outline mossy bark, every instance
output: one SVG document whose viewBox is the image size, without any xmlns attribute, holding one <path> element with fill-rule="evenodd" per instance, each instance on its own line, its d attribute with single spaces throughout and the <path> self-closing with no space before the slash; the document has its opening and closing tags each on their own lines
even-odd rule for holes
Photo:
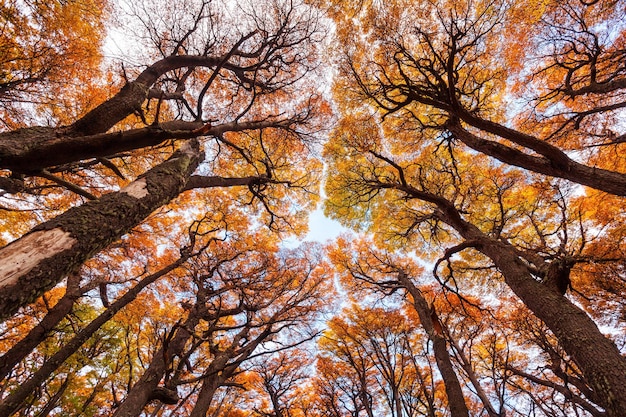
<svg viewBox="0 0 626 417">
<path fill-rule="evenodd" d="M 201 160 L 201 155 L 198 142 L 191 140 L 168 160 L 148 171 L 137 180 L 145 191 L 145 195 L 141 199 L 123 190 L 105 195 L 98 199 L 73 208 L 51 220 L 37 226 L 21 238 L 0 249 L 0 258 L 4 264 L 0 272 L 0 318 L 5 319 L 16 312 L 18 308 L 32 302 L 63 279 L 67 275 L 75 270 L 94 254 L 103 249 L 129 231 L 156 209 L 166 204 L 184 189 L 189 178 Z M 28 241 L 29 235 L 46 236 L 46 232 L 59 234 L 62 230 L 66 241 L 56 250 L 49 250 L 29 268 L 19 266 L 25 262 L 24 256 L 23 240 Z"/>
</svg>

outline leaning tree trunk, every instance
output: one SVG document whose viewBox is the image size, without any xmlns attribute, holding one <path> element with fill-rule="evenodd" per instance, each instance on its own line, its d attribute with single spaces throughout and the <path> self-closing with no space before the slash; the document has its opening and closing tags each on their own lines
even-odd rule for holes
<svg viewBox="0 0 626 417">
<path fill-rule="evenodd" d="M 96 200 L 71 209 L 51 220 L 38 225 L 25 235 L 0 250 L 0 320 L 6 319 L 21 307 L 33 301 L 62 280 L 65 276 L 74 271 L 89 258 L 132 229 L 156 209 L 166 204 L 184 189 L 189 178 L 202 159 L 198 140 L 190 140 L 167 160 L 147 172 L 118 192 L 107 194 Z"/>
<path fill-rule="evenodd" d="M 225 375 L 223 371 L 219 371 L 216 367 L 210 366 L 209 370 L 213 372 L 213 368 L 217 369 L 209 376 L 203 379 L 197 399 L 192 410 L 189 415 L 191 417 L 205 417 L 209 409 L 216 391 L 223 385 L 227 378 L 232 375 Z"/>
<path fill-rule="evenodd" d="M 458 361 L 469 379 L 477 395 L 483 404 L 485 410 L 490 417 L 504 417 L 504 412 L 502 409 L 502 405 L 500 406 L 501 412 L 497 411 L 482 386 L 475 371 L 474 370 L 468 357 L 464 353 L 458 342 L 451 334 L 448 329 L 444 328 L 444 330 L 447 340 L 454 349 L 458 357 Z"/>
<path fill-rule="evenodd" d="M 169 342 L 156 351 L 150 364 L 139 380 L 135 383 L 122 403 L 113 415 L 113 417 L 135 417 L 140 415 L 143 411 L 147 403 L 153 400 L 157 400 L 164 404 L 174 404 L 178 403 L 179 399 L 176 387 L 159 386 L 169 367 L 173 358 L 182 356 L 186 344 L 192 337 L 192 332 L 199 322 L 200 318 L 198 311 L 199 306 L 196 306 L 190 313 L 188 317 L 184 323 L 178 327 L 175 334 Z"/>
<path fill-rule="evenodd" d="M 40 126 L 19 129 L 9 132 L 0 133 L 0 168 L 23 174 L 37 173 L 42 169 L 53 166 L 71 163 L 85 159 L 110 156 L 116 153 L 156 145 L 168 139 L 184 139 L 196 137 L 203 133 L 218 135 L 226 131 L 253 129 L 272 126 L 281 127 L 290 127 L 291 121 L 264 120 L 245 122 L 233 122 L 215 126 L 205 125 L 199 121 L 186 121 L 176 120 L 159 123 L 147 127 L 118 132 L 109 132 L 116 124 L 140 109 L 142 104 L 149 96 L 150 89 L 158 79 L 169 71 L 186 67 L 200 67 L 213 68 L 223 63 L 223 57 L 176 55 L 166 57 L 148 67 L 134 80 L 129 82 L 115 95 L 90 111 L 71 125 L 57 128 Z M 0 177 L 0 186 L 11 192 L 19 192 L 23 185 L 20 181 Z"/>
<path fill-rule="evenodd" d="M 243 346 L 240 346 L 241 341 L 248 338 L 250 329 L 245 327 L 234 337 L 229 347 L 220 352 L 216 355 L 204 374 L 206 375 L 203 381 L 194 406 L 188 417 L 205 417 L 210 407 L 217 389 L 236 373 L 241 363 L 250 357 L 254 350 L 272 334 L 271 325 L 268 325 L 260 334 Z"/>
<path fill-rule="evenodd" d="M 409 292 L 413 299 L 413 305 L 420 319 L 422 326 L 433 343 L 433 349 L 437 365 L 442 377 L 448 401 L 450 412 L 452 417 L 466 417 L 470 415 L 466 404 L 461 385 L 453 366 L 447 347 L 446 341 L 443 333 L 441 329 L 441 325 L 434 311 L 434 306 L 430 307 L 420 291 L 406 275 L 403 271 L 398 276 L 399 283 Z"/>
<path fill-rule="evenodd" d="M 439 206 L 439 215 L 442 220 L 451 226 L 467 241 L 472 242 L 477 249 L 491 259 L 503 275 L 506 283 L 512 290 L 537 317 L 544 322 L 555 335 L 564 349 L 574 360 L 588 380 L 601 405 L 610 417 L 623 417 L 626 408 L 626 360 L 613 342 L 602 334 L 593 320 L 584 312 L 555 289 L 545 285 L 534 278 L 525 264 L 518 256 L 514 247 L 507 243 L 496 240 L 483 233 L 475 226 L 462 219 L 459 213 L 449 201 L 417 191 L 412 194 L 418 194 Z"/>
<path fill-rule="evenodd" d="M 539 149 L 540 155 L 531 154 L 507 145 L 480 137 L 463 128 L 458 120 L 452 120 L 446 125 L 455 137 L 471 148 L 501 161 L 507 164 L 520 167 L 530 171 L 554 177 L 563 178 L 576 183 L 619 196 L 626 196 L 626 174 L 583 164 L 569 158 L 565 152 L 546 142 L 502 126 L 473 117 L 474 124 L 490 133 L 494 133 L 513 141 L 519 145 L 525 144 L 524 139 L 530 142 L 541 144 L 545 150 Z M 528 149 L 532 146 L 527 144 Z"/>
</svg>

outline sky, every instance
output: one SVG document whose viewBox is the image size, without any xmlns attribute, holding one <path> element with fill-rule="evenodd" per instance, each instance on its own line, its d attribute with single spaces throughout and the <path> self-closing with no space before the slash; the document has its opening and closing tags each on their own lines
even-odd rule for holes
<svg viewBox="0 0 626 417">
<path fill-rule="evenodd" d="M 309 241 L 313 241 L 324 242 L 329 239 L 334 239 L 347 229 L 340 225 L 337 221 L 328 218 L 324 215 L 322 207 L 310 212 L 309 221 L 309 231 L 304 240 Z"/>
</svg>

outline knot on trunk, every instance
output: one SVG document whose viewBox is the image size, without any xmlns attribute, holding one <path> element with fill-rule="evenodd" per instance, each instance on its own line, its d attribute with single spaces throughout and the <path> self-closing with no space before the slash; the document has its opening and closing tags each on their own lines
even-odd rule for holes
<svg viewBox="0 0 626 417">
<path fill-rule="evenodd" d="M 149 401 L 156 400 L 160 401 L 161 403 L 169 405 L 173 405 L 177 404 L 180 398 L 176 389 L 172 389 L 164 387 L 157 387 L 151 392 L 149 397 Z"/>
<path fill-rule="evenodd" d="M 546 286 L 562 295 L 566 293 L 567 289 L 571 288 L 570 273 L 573 264 L 565 258 L 560 258 L 550 262 L 545 271 L 543 282 Z"/>
<path fill-rule="evenodd" d="M 0 177 L 0 188 L 8 193 L 12 194 L 16 194 L 21 192 L 25 190 L 25 185 L 23 179 L 12 176 L 13 177 Z"/>
</svg>

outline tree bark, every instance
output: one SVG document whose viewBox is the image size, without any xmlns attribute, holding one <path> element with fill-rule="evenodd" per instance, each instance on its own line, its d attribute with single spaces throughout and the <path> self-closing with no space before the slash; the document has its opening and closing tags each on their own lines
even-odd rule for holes
<svg viewBox="0 0 626 417">
<path fill-rule="evenodd" d="M 153 84 L 163 75 L 172 70 L 185 67 L 214 67 L 222 63 L 223 57 L 192 56 L 186 55 L 174 55 L 161 59 L 144 70 L 135 80 L 128 83 L 114 96 L 89 112 L 69 127 L 69 134 L 77 136 L 91 135 L 105 132 L 134 112 L 140 109 L 141 105 L 148 97 L 149 91 Z"/>
<path fill-rule="evenodd" d="M 147 369 L 129 391 L 126 397 L 112 417 L 135 417 L 140 415 L 148 402 L 152 400 L 158 400 L 164 403 L 175 404 L 178 400 L 178 396 L 175 387 L 159 387 L 159 384 L 165 375 L 169 367 L 174 356 L 182 356 L 186 344 L 192 335 L 191 331 L 195 328 L 200 320 L 200 316 L 197 312 L 198 306 L 196 305 L 182 325 L 177 328 L 176 333 L 167 346 L 162 346 L 155 354 Z M 163 388 L 168 389 L 167 396 L 159 395 Z"/>
<path fill-rule="evenodd" d="M 503 411 L 501 412 L 497 412 L 483 388 L 472 366 L 470 361 L 466 356 L 456 340 L 452 336 L 447 329 L 443 329 L 446 333 L 447 339 L 454 348 L 459 358 L 459 363 L 467 375 L 478 396 L 483 404 L 487 412 L 490 417 L 504 417 Z M 502 402 L 500 405 L 500 409 L 502 409 Z"/>
<path fill-rule="evenodd" d="M 234 375 L 242 362 L 249 358 L 253 352 L 268 336 L 272 334 L 271 325 L 268 325 L 259 335 L 243 346 L 238 347 L 243 339 L 247 339 L 250 328 L 244 327 L 233 339 L 229 347 L 218 353 L 209 366 L 205 373 L 206 377 L 204 379 L 194 407 L 190 412 L 189 417 L 205 417 L 209 409 L 216 391 L 221 386 L 230 378 Z"/>
<path fill-rule="evenodd" d="M 62 280 L 65 276 L 74 271 L 86 260 L 132 229 L 156 209 L 166 204 L 183 190 L 189 178 L 202 159 L 198 141 L 191 140 L 164 162 L 153 168 L 123 189 L 71 209 L 51 220 L 38 225 L 21 238 L 0 249 L 0 259 L 4 260 L 0 268 L 0 319 L 5 319 L 23 306 L 33 301 Z"/>
<path fill-rule="evenodd" d="M 539 156 L 534 156 L 500 143 L 482 138 L 461 127 L 460 122 L 450 122 L 446 125 L 456 138 L 472 149 L 497 159 L 504 163 L 526 169 L 533 172 L 564 179 L 618 196 L 626 196 L 626 174 L 610 171 L 581 164 L 571 159 L 557 148 L 547 144 L 545 146 L 550 147 L 551 153 L 541 148 L 543 154 Z M 518 136 L 527 137 L 521 133 L 490 123 L 488 126 L 484 120 L 480 126 L 491 127 L 490 132 L 512 140 Z M 519 140 L 515 143 L 527 143 Z M 534 137 L 534 141 L 540 141 Z"/>
<path fill-rule="evenodd" d="M 422 326 L 433 343 L 433 349 L 437 365 L 443 379 L 451 415 L 453 417 L 469 417 L 469 411 L 466 404 L 461 385 L 455 371 L 448 351 L 446 342 L 439 322 L 435 323 L 433 319 L 433 311 L 424 297 L 421 292 L 405 274 L 401 272 L 398 277 L 398 281 L 409 293 L 413 299 L 413 305 L 420 319 Z"/>
<path fill-rule="evenodd" d="M 626 409 L 626 359 L 622 356 L 614 343 L 602 334 L 592 319 L 582 310 L 557 291 L 546 286 L 533 277 L 525 263 L 520 259 L 515 250 L 510 244 L 493 239 L 485 234 L 472 224 L 464 221 L 450 201 L 414 189 L 410 194 L 434 203 L 439 207 L 438 215 L 440 219 L 452 227 L 465 239 L 476 243 L 476 249 L 490 258 L 502 273 L 507 284 L 532 312 L 549 327 L 565 350 L 579 366 L 592 387 L 602 406 L 610 417 L 621 417 Z"/>
<path fill-rule="evenodd" d="M 209 369 L 214 368 L 214 374 L 204 378 L 197 398 L 193 408 L 188 417 L 206 417 L 208 411 L 216 391 L 226 380 L 225 376 L 223 372 L 219 372 L 218 367 L 213 368 L 212 363 Z"/>
<path fill-rule="evenodd" d="M 119 153 L 158 145 L 169 139 L 188 139 L 200 136 L 219 136 L 226 132 L 234 132 L 273 127 L 287 129 L 294 123 L 288 119 L 281 120 L 270 119 L 264 120 L 241 122 L 231 122 L 214 125 L 204 125 L 200 122 L 188 122 L 176 120 L 161 123 L 157 125 L 117 132 L 97 133 L 91 135 L 73 136 L 52 128 L 38 127 L 21 129 L 0 135 L 0 168 L 9 169 L 15 172 L 24 174 L 35 173 L 50 167 L 77 162 L 85 159 L 107 157 Z M 23 187 L 23 183 L 9 178 L 0 178 L 0 186 L 10 192 L 19 192 Z"/>
</svg>

